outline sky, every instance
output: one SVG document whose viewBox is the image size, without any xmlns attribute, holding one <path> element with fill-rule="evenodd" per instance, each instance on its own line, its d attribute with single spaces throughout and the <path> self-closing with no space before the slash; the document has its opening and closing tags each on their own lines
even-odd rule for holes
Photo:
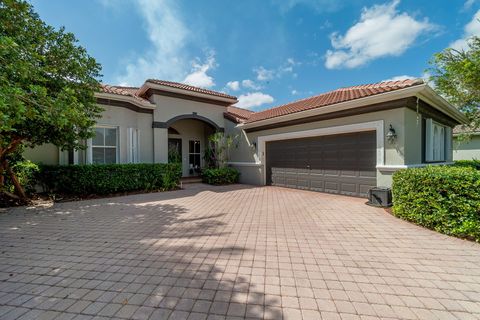
<svg viewBox="0 0 480 320">
<path fill-rule="evenodd" d="M 30 0 L 35 10 L 46 23 L 55 27 L 65 26 L 66 30 L 75 34 L 80 43 L 102 66 L 102 83 L 116 85 L 141 86 L 145 80 L 151 78 L 181 82 L 230 94 L 239 97 L 238 106 L 256 111 L 283 104 L 343 87 L 396 79 L 428 77 L 429 62 L 434 54 L 450 47 L 465 49 L 467 39 L 473 35 L 480 35 L 480 0 L 296 0 L 99 0 Z"/>
</svg>

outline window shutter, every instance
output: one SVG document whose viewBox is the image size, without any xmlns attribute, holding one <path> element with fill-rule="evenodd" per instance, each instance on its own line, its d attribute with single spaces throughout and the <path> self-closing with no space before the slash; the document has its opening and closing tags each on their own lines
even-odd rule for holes
<svg viewBox="0 0 480 320">
<path fill-rule="evenodd" d="M 135 163 L 140 163 L 140 130 L 137 129 L 136 132 L 136 136 L 135 143 L 136 141 L 135 150 Z"/>
<path fill-rule="evenodd" d="M 88 164 L 92 164 L 93 160 L 92 140 L 91 138 L 89 139 L 87 139 L 87 143 L 86 158 L 86 163 Z"/>
<path fill-rule="evenodd" d="M 432 161 L 433 159 L 433 147 L 434 149 L 433 142 L 433 120 L 431 119 L 426 119 L 425 141 L 425 160 L 428 161 Z"/>
<path fill-rule="evenodd" d="M 132 137 L 133 128 L 127 128 L 127 161 L 128 163 L 132 163 L 133 162 L 132 145 L 133 144 Z"/>
<path fill-rule="evenodd" d="M 452 143 L 452 128 L 450 127 L 446 127 L 446 149 L 445 160 L 447 161 L 451 161 L 452 159 L 452 154 L 453 150 Z"/>
<path fill-rule="evenodd" d="M 128 163 L 138 163 L 138 130 L 134 128 L 128 128 L 127 135 L 127 147 L 128 151 L 127 158 Z"/>
</svg>

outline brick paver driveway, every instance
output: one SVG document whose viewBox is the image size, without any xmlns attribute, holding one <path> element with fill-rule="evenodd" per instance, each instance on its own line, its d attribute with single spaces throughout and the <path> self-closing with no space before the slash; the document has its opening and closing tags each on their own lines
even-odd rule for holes
<svg viewBox="0 0 480 320">
<path fill-rule="evenodd" d="M 480 248 L 478 244 L 447 237 L 396 219 L 380 209 L 369 207 L 360 199 L 272 187 L 253 187 L 245 186 L 215 187 L 191 185 L 186 190 L 58 204 L 50 208 L 17 208 L 0 214 L 0 319 L 88 319 L 92 318 L 157 319 L 221 319 L 225 318 L 312 319 L 480 319 Z"/>
</svg>

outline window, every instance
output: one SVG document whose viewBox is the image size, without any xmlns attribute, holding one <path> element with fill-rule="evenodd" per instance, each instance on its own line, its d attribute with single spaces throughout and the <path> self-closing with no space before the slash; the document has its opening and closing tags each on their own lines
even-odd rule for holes
<svg viewBox="0 0 480 320">
<path fill-rule="evenodd" d="M 189 166 L 191 170 L 194 169 L 199 169 L 200 167 L 201 154 L 200 153 L 200 141 L 196 140 L 190 140 L 189 143 Z"/>
<path fill-rule="evenodd" d="M 425 142 L 426 150 L 425 158 L 427 162 L 437 162 L 446 160 L 447 129 L 447 127 L 436 122 L 431 119 L 426 119 L 426 134 L 425 136 L 426 140 Z"/>
<path fill-rule="evenodd" d="M 92 140 L 92 163 L 97 164 L 106 164 L 117 163 L 117 156 L 118 134 L 118 129 L 111 127 L 96 127 L 95 130 L 95 136 Z"/>
</svg>

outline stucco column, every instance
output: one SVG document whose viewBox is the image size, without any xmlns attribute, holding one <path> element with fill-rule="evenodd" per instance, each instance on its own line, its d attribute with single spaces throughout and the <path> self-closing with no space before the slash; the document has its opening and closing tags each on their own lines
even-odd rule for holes
<svg viewBox="0 0 480 320">
<path fill-rule="evenodd" d="M 153 131 L 154 131 L 153 135 L 154 145 L 154 163 L 167 163 L 168 161 L 168 129 L 166 128 L 154 128 Z"/>
</svg>

